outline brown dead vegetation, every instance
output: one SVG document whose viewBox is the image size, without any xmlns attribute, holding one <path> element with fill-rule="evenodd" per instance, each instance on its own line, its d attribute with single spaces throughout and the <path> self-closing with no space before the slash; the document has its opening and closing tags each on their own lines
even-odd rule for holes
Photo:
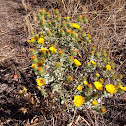
<svg viewBox="0 0 126 126">
<path fill-rule="evenodd" d="M 110 58 L 114 61 L 116 65 L 117 71 L 123 74 L 123 82 L 125 85 L 126 79 L 126 39 L 126 4 L 125 0 L 4 0 L 0 0 L 0 65 L 0 126 L 8 126 L 12 125 L 17 126 L 58 126 L 75 126 L 107 126 L 105 125 L 113 126 L 124 126 L 126 123 L 126 94 L 116 95 L 111 98 L 106 98 L 104 101 L 104 106 L 106 107 L 107 111 L 105 115 L 101 115 L 97 114 L 93 111 L 85 109 L 86 110 L 80 111 L 78 110 L 75 114 L 75 116 L 73 112 L 64 110 L 66 106 L 62 106 L 58 103 L 53 103 L 51 97 L 44 101 L 43 97 L 40 92 L 36 88 L 35 75 L 29 66 L 31 65 L 30 60 L 29 49 L 30 47 L 27 41 L 29 39 L 31 31 L 37 32 L 40 31 L 40 27 L 38 25 L 36 15 L 40 8 L 45 8 L 51 13 L 54 9 L 58 8 L 63 16 L 70 16 L 73 18 L 70 20 L 74 20 L 78 14 L 87 15 L 89 22 L 87 28 L 92 37 L 92 43 L 96 46 L 98 50 L 106 49 L 109 54 Z M 18 91 L 25 86 L 29 90 L 28 99 L 23 98 L 18 95 Z"/>
</svg>

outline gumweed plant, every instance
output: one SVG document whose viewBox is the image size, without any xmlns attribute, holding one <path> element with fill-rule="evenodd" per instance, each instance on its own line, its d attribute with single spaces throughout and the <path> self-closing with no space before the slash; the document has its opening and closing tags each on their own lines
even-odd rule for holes
<svg viewBox="0 0 126 126">
<path fill-rule="evenodd" d="M 33 70 L 37 76 L 36 81 L 37 87 L 41 92 L 44 97 L 48 97 L 49 94 L 51 94 L 55 101 L 60 100 L 61 104 L 65 104 L 69 108 L 73 108 L 77 107 L 78 108 L 83 109 L 83 106 L 90 108 L 102 113 L 106 113 L 106 109 L 102 105 L 102 98 L 110 96 L 116 93 L 120 93 L 126 91 L 126 87 L 122 86 L 121 81 L 123 75 L 116 75 L 114 62 L 113 64 L 107 54 L 105 48 L 99 53 L 96 48 L 91 41 L 91 35 L 85 32 L 85 27 L 88 22 L 87 16 L 79 15 L 76 21 L 70 21 L 70 17 L 62 17 L 58 9 L 54 10 L 54 14 L 51 14 L 44 9 L 41 9 L 37 15 L 39 23 L 41 27 L 41 32 L 37 34 L 32 33 L 32 38 L 27 42 L 30 43 L 32 47 L 30 51 L 32 55 L 31 58 L 32 65 L 31 66 Z M 47 90 L 50 85 L 50 90 L 51 91 Z M 82 60 L 86 57 L 86 60 Z M 86 54 L 83 53 L 85 50 Z"/>
</svg>

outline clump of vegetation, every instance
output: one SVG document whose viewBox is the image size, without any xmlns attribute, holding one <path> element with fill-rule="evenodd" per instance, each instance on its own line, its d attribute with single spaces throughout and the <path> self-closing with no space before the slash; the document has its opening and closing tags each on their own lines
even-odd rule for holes
<svg viewBox="0 0 126 126">
<path fill-rule="evenodd" d="M 30 49 L 32 56 L 31 58 L 32 66 L 31 66 L 37 76 L 36 83 L 37 81 L 37 87 L 41 92 L 44 97 L 48 97 L 50 95 L 53 97 L 54 101 L 61 100 L 61 104 L 63 104 L 69 108 L 74 109 L 76 107 L 83 110 L 83 106 L 96 110 L 97 112 L 104 113 L 107 111 L 102 105 L 102 98 L 110 96 L 116 93 L 120 93 L 126 91 L 126 87 L 122 86 L 121 81 L 122 75 L 116 75 L 114 62 L 113 64 L 107 54 L 105 48 L 100 52 L 98 51 L 91 41 L 91 35 L 86 32 L 85 25 L 89 22 L 86 16 L 79 15 L 76 21 L 70 21 L 70 17 L 62 17 L 58 9 L 54 10 L 54 15 L 49 13 L 45 9 L 41 9 L 37 16 L 40 23 L 42 29 L 40 33 L 35 35 L 36 34 L 32 33 L 32 38 L 28 42 L 32 44 L 33 48 Z M 48 87 L 51 87 L 49 91 Z"/>
</svg>

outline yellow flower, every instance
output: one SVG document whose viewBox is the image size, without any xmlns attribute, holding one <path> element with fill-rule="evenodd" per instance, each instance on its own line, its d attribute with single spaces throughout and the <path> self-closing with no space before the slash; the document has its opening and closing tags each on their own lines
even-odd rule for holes
<svg viewBox="0 0 126 126">
<path fill-rule="evenodd" d="M 92 61 L 91 63 L 94 65 L 96 65 L 96 62 Z"/>
<path fill-rule="evenodd" d="M 40 86 L 44 85 L 45 83 L 44 79 L 38 78 L 35 80 L 37 81 L 37 85 Z"/>
<path fill-rule="evenodd" d="M 96 73 L 96 77 L 99 78 L 100 76 L 100 74 L 98 73 Z"/>
<path fill-rule="evenodd" d="M 92 101 L 93 106 L 94 105 L 97 105 L 97 101 L 93 100 L 95 101 Z"/>
<path fill-rule="evenodd" d="M 126 91 L 126 87 L 124 87 L 121 85 L 119 86 L 121 90 Z"/>
<path fill-rule="evenodd" d="M 73 28 L 80 28 L 80 26 L 78 24 L 74 23 L 72 23 Z"/>
<path fill-rule="evenodd" d="M 51 52 L 52 53 L 56 52 L 57 49 L 55 48 L 53 47 L 55 46 L 51 46 L 49 49 Z"/>
<path fill-rule="evenodd" d="M 44 39 L 43 38 L 39 38 L 38 41 L 39 45 L 40 44 L 44 43 Z"/>
<path fill-rule="evenodd" d="M 92 38 L 90 34 L 87 34 L 87 37 Z"/>
<path fill-rule="evenodd" d="M 79 85 L 77 88 L 80 92 L 81 91 L 83 87 Z"/>
<path fill-rule="evenodd" d="M 30 67 L 35 68 L 37 67 L 36 64 L 31 64 L 33 65 Z"/>
<path fill-rule="evenodd" d="M 109 70 L 111 70 L 111 66 L 110 65 L 106 65 L 106 69 Z"/>
<path fill-rule="evenodd" d="M 28 43 L 32 42 L 30 41 L 32 40 L 28 40 Z"/>
<path fill-rule="evenodd" d="M 64 17 L 64 19 L 70 19 L 70 17 Z"/>
<path fill-rule="evenodd" d="M 89 83 L 86 81 L 84 81 L 84 84 L 87 85 Z"/>
<path fill-rule="evenodd" d="M 79 95 L 78 96 L 74 96 L 74 100 L 73 101 L 75 105 L 79 107 L 83 105 L 85 101 L 84 99 L 85 98 Z"/>
<path fill-rule="evenodd" d="M 81 66 L 82 64 L 76 59 L 74 59 L 74 64 L 77 66 Z"/>
<path fill-rule="evenodd" d="M 102 90 L 103 89 L 103 85 L 98 81 L 95 81 L 94 84 L 96 89 L 98 90 Z"/>
<path fill-rule="evenodd" d="M 28 43 L 34 43 L 35 41 L 34 37 L 32 37 L 31 40 L 28 40 Z"/>
<path fill-rule="evenodd" d="M 47 49 L 43 47 L 41 47 L 42 52 L 44 53 L 49 49 Z"/>
<path fill-rule="evenodd" d="M 116 93 L 117 89 L 116 91 L 117 88 L 112 84 L 108 84 L 105 86 L 107 91 L 112 94 L 115 93 Z"/>
</svg>

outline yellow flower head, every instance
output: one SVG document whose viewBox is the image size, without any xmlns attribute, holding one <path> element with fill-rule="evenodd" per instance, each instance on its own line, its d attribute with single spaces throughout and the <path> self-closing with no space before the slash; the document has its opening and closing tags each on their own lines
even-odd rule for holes
<svg viewBox="0 0 126 126">
<path fill-rule="evenodd" d="M 27 41 L 33 43 L 35 42 L 35 41 L 34 37 L 32 37 L 31 40 Z"/>
<path fill-rule="evenodd" d="M 72 23 L 73 28 L 80 28 L 80 25 L 76 24 L 77 23 Z"/>
<path fill-rule="evenodd" d="M 52 45 L 49 49 L 51 52 L 52 53 L 56 52 L 57 49 L 53 46 Z"/>
<path fill-rule="evenodd" d="M 124 87 L 121 85 L 119 86 L 121 90 L 126 91 L 126 87 Z"/>
<path fill-rule="evenodd" d="M 83 105 L 85 101 L 84 99 L 85 98 L 79 95 L 78 96 L 74 96 L 74 100 L 73 101 L 75 105 L 79 107 Z"/>
<path fill-rule="evenodd" d="M 97 105 L 97 101 L 93 100 L 95 101 L 92 101 L 93 106 L 94 105 Z"/>
<path fill-rule="evenodd" d="M 89 83 L 85 80 L 84 83 L 86 85 Z"/>
<path fill-rule="evenodd" d="M 33 65 L 30 67 L 35 68 L 37 67 L 36 64 L 31 64 Z"/>
<path fill-rule="evenodd" d="M 77 66 L 81 66 L 82 64 L 76 59 L 74 59 L 74 64 Z"/>
<path fill-rule="evenodd" d="M 110 65 L 106 65 L 106 69 L 109 70 L 111 70 L 111 66 Z"/>
<path fill-rule="evenodd" d="M 98 90 L 102 90 L 103 89 L 103 85 L 98 81 L 95 81 L 94 84 L 96 89 Z"/>
<path fill-rule="evenodd" d="M 83 87 L 79 85 L 77 88 L 80 92 L 81 91 Z"/>
<path fill-rule="evenodd" d="M 96 65 L 96 62 L 92 61 L 91 63 L 94 65 Z"/>
<path fill-rule="evenodd" d="M 44 79 L 38 78 L 35 80 L 37 81 L 37 85 L 40 86 L 44 85 L 45 83 Z"/>
<path fill-rule="evenodd" d="M 28 43 L 32 42 L 30 41 L 32 40 L 28 40 Z"/>
<path fill-rule="evenodd" d="M 105 87 L 108 92 L 112 94 L 115 93 L 116 93 L 117 89 L 116 91 L 117 88 L 112 84 L 107 84 Z"/>
<path fill-rule="evenodd" d="M 91 38 L 91 35 L 89 34 L 87 34 L 87 37 Z"/>
<path fill-rule="evenodd" d="M 64 19 L 70 19 L 70 17 L 64 17 Z"/>
<path fill-rule="evenodd" d="M 44 39 L 43 38 L 39 38 L 38 41 L 39 45 L 40 44 L 44 43 Z"/>
<path fill-rule="evenodd" d="M 47 51 L 49 50 L 43 47 L 41 47 L 42 52 L 45 53 Z"/>
</svg>

